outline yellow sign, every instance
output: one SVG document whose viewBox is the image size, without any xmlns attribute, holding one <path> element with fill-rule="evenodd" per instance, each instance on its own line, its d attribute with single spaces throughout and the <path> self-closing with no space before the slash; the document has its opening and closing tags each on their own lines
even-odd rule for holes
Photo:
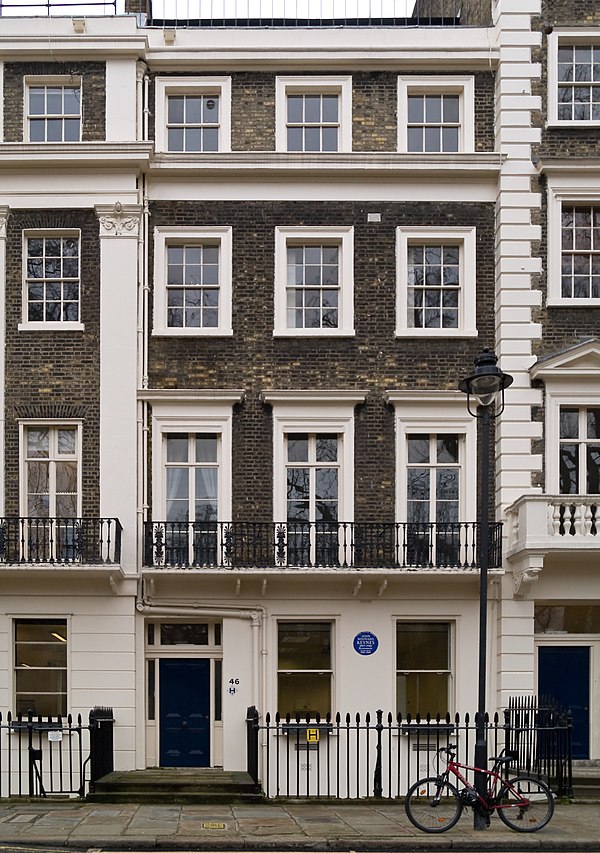
<svg viewBox="0 0 600 853">
<path fill-rule="evenodd" d="M 318 743 L 320 739 L 320 733 L 318 728 L 307 728 L 306 733 L 306 739 L 308 743 Z"/>
</svg>

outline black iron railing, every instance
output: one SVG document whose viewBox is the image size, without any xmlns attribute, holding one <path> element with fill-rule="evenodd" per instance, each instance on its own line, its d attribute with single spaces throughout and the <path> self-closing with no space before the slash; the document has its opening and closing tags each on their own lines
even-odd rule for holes
<svg viewBox="0 0 600 853">
<path fill-rule="evenodd" d="M 438 523 L 283 522 L 172 522 L 152 521 L 145 524 L 145 565 L 156 567 L 209 568 L 266 567 L 283 568 L 342 568 L 423 569 L 444 568 L 462 570 L 478 570 L 478 522 Z M 501 523 L 490 524 L 489 566 L 494 569 L 501 566 Z"/>
<path fill-rule="evenodd" d="M 74 14 L 78 16 L 91 15 L 116 15 L 118 10 L 117 0 L 84 0 L 80 2 L 76 0 L 28 0 L 0 0 L 0 17 L 57 16 L 65 16 Z"/>
<path fill-rule="evenodd" d="M 379 797 L 393 799 L 404 796 L 409 787 L 420 778 L 438 774 L 437 750 L 451 743 L 458 746 L 458 760 L 473 765 L 477 717 L 454 715 L 416 717 L 386 714 L 379 710 L 374 714 L 298 715 L 294 717 L 265 714 L 262 721 L 256 708 L 250 707 L 247 714 L 248 772 L 269 798 L 306 797 L 348 799 Z M 567 715 L 555 720 L 550 728 L 543 715 L 527 721 L 517 720 L 507 708 L 503 713 L 485 717 L 485 732 L 489 756 L 497 756 L 503 748 L 514 751 L 509 773 L 527 772 L 545 780 L 559 796 L 569 794 L 570 740 L 572 721 Z M 551 736 L 561 758 L 553 766 L 538 760 L 538 744 Z M 521 748 L 513 749 L 517 739 Z"/>
<path fill-rule="evenodd" d="M 151 26 L 231 27 L 375 27 L 458 26 L 465 23 L 491 24 L 491 12 L 486 13 L 485 21 L 465 21 L 464 4 L 459 0 L 358 0 L 298 0 L 239 0 L 233 5 L 223 0 L 212 0 L 211 4 L 203 0 L 153 0 L 148 5 Z"/>
<path fill-rule="evenodd" d="M 44 563 L 101 565 L 119 563 L 121 558 L 121 525 L 117 518 L 46 518 L 6 517 L 0 519 L 0 564 L 40 564 Z"/>
<path fill-rule="evenodd" d="M 96 780 L 114 769 L 112 733 L 113 719 L 112 709 L 96 707 L 90 711 L 88 724 L 83 723 L 81 714 L 51 717 L 7 713 L 4 717 L 0 711 L 0 798 L 16 797 L 43 798 L 48 796 L 67 795 L 85 796 L 87 786 L 92 788 Z"/>
</svg>

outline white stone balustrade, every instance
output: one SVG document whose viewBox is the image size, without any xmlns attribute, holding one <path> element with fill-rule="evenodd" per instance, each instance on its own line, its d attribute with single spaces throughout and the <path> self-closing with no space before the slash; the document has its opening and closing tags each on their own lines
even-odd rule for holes
<svg viewBox="0 0 600 853">
<path fill-rule="evenodd" d="M 524 495 L 515 501 L 507 510 L 507 555 L 509 559 L 516 557 L 524 551 L 538 552 L 600 548 L 600 496 L 570 495 Z"/>
</svg>

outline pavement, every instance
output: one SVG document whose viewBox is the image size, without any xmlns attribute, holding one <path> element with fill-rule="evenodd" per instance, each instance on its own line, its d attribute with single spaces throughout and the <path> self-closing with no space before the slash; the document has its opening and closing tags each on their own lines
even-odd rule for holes
<svg viewBox="0 0 600 853">
<path fill-rule="evenodd" d="M 528 834 L 513 832 L 494 815 L 487 831 L 474 831 L 472 810 L 465 810 L 458 824 L 446 833 L 435 835 L 420 833 L 406 818 L 402 802 L 386 800 L 348 803 L 276 802 L 254 805 L 178 805 L 98 804 L 71 800 L 17 801 L 0 801 L 0 853 L 8 848 L 44 850 L 81 849 L 95 853 L 102 851 L 160 850 L 165 851 L 384 851 L 463 850 L 520 851 L 537 850 L 560 851 L 600 851 L 600 803 L 576 803 L 558 802 L 551 822 L 539 832 Z"/>
</svg>

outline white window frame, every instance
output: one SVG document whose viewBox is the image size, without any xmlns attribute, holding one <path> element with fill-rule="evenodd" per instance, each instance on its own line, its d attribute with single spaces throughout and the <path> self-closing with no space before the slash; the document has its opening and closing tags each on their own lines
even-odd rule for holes
<svg viewBox="0 0 600 853">
<path fill-rule="evenodd" d="M 157 77 L 155 81 L 155 149 L 157 153 L 168 153 L 182 157 L 197 156 L 210 156 L 218 153 L 231 152 L 231 78 L 226 76 L 204 77 L 197 76 L 181 78 L 167 77 Z M 168 112 L 167 100 L 170 95 L 212 95 L 220 97 L 220 115 L 218 135 L 218 152 L 170 152 L 168 146 L 167 121 Z"/>
<path fill-rule="evenodd" d="M 310 616 L 284 613 L 273 614 L 273 643 L 275 664 L 274 671 L 274 696 L 273 707 L 277 707 L 279 691 L 279 676 L 281 672 L 290 672 L 279 668 L 279 625 L 283 623 L 291 624 L 308 623 L 329 623 L 331 629 L 330 634 L 330 671 L 331 707 L 331 714 L 335 716 L 335 710 L 339 705 L 336 684 L 337 680 L 335 676 L 338 669 L 336 636 L 338 632 L 338 618 L 327 613 L 322 615 L 311 613 Z"/>
<path fill-rule="evenodd" d="M 232 323 L 232 228 L 228 226 L 190 228 L 186 227 L 161 227 L 154 228 L 154 290 L 153 335 L 193 337 L 218 336 L 229 336 L 233 334 Z M 171 244 L 203 243 L 219 243 L 219 325 L 215 327 L 181 328 L 167 326 L 167 247 Z"/>
<path fill-rule="evenodd" d="M 286 227 L 275 228 L 274 336 L 297 337 L 319 337 L 354 336 L 354 229 L 350 227 Z M 317 243 L 321 241 L 339 246 L 340 272 L 338 315 L 338 328 L 291 328 L 287 326 L 287 245 Z"/>
<path fill-rule="evenodd" d="M 546 380 L 546 410 L 545 414 L 546 446 L 546 493 L 554 495 L 560 495 L 560 468 L 559 461 L 560 453 L 559 449 L 560 441 L 560 410 L 564 407 L 576 409 L 588 408 L 600 408 L 600 394 L 594 394 L 592 390 L 586 391 L 575 382 L 574 387 L 565 387 L 560 384 Z M 586 495 L 586 491 L 580 491 L 579 494 Z M 583 483 L 580 475 L 580 488 Z M 565 494 L 565 501 L 570 495 Z M 582 440 L 577 440 L 578 445 Z"/>
<path fill-rule="evenodd" d="M 82 80 L 79 75 L 25 75 L 24 80 L 23 138 L 27 143 L 43 145 L 53 144 L 70 145 L 81 141 L 83 129 L 83 95 Z M 67 141 L 63 140 L 51 141 L 30 141 L 29 120 L 31 116 L 29 110 L 29 92 L 31 88 L 49 86 L 79 88 L 80 95 L 79 102 L 79 136 L 78 140 Z M 63 118 L 67 117 L 63 114 L 56 118 Z M 70 115 L 68 117 L 75 117 Z"/>
<path fill-rule="evenodd" d="M 68 714 L 70 706 L 71 679 L 72 623 L 71 617 L 63 613 L 58 615 L 51 613 L 47 614 L 33 613 L 10 613 L 6 615 L 10 619 L 11 625 L 10 662 L 12 675 L 11 680 L 12 707 L 16 709 L 16 671 L 17 667 L 16 650 L 16 623 L 25 621 L 34 622 L 44 622 L 49 621 L 64 622 L 66 625 L 67 634 L 66 691 L 66 709 Z"/>
<path fill-rule="evenodd" d="M 276 151 L 281 152 L 287 152 L 287 94 L 337 94 L 339 99 L 339 121 L 338 148 L 336 152 L 290 152 L 305 156 L 310 155 L 345 153 L 352 151 L 352 76 L 281 76 L 276 78 Z"/>
<path fill-rule="evenodd" d="M 589 28 L 566 28 L 554 29 L 548 36 L 547 46 L 548 54 L 547 126 L 576 127 L 592 127 L 600 125 L 600 120 L 558 120 L 558 50 L 561 44 L 574 45 L 585 45 L 600 46 L 600 28 L 587 27 Z"/>
<path fill-rule="evenodd" d="M 398 152 L 403 153 L 410 153 L 417 156 L 440 155 L 451 156 L 461 153 L 473 153 L 475 149 L 474 92 L 474 76 L 399 76 L 398 81 Z M 408 97 L 411 94 L 432 95 L 455 94 L 459 96 L 459 139 L 457 152 L 410 152 L 408 148 Z"/>
<path fill-rule="evenodd" d="M 408 466 L 407 435 L 415 433 L 430 434 L 457 434 L 462 437 L 462 460 L 460 466 L 459 499 L 459 521 L 472 523 L 477 517 L 477 490 L 470 485 L 477 482 L 477 421 L 466 412 L 464 395 L 460 392 L 448 391 L 426 391 L 422 392 L 400 391 L 389 391 L 385 397 L 395 408 L 396 442 L 396 517 L 399 523 L 407 521 L 407 470 Z"/>
<path fill-rule="evenodd" d="M 587 308 L 600 305 L 600 298 L 577 298 L 563 297 L 561 285 L 562 255 L 562 212 L 563 204 L 586 205 L 600 207 L 600 184 L 596 187 L 590 187 L 590 178 L 582 177 L 578 183 L 573 182 L 572 176 L 567 183 L 558 179 L 549 179 L 547 195 L 548 218 L 547 305 L 575 307 L 583 307 Z"/>
<path fill-rule="evenodd" d="M 18 421 L 19 429 L 19 496 L 20 516 L 28 517 L 27 498 L 27 430 L 31 428 L 44 428 L 55 431 L 62 429 L 75 429 L 76 433 L 77 488 L 77 518 L 82 518 L 82 443 L 83 421 L 79 419 L 68 419 L 64 420 L 56 419 L 24 419 Z M 56 461 L 55 457 L 49 457 L 51 461 Z"/>
<path fill-rule="evenodd" d="M 42 228 L 40 229 L 24 229 L 22 233 L 22 321 L 17 327 L 19 331 L 35 330 L 52 331 L 85 331 L 85 325 L 81 320 L 83 308 L 82 291 L 82 268 L 81 264 L 82 244 L 82 237 L 81 230 L 76 228 Z M 29 239 L 44 238 L 54 238 L 74 237 L 78 240 L 79 254 L 79 321 L 70 320 L 64 321 L 48 321 L 44 320 L 32 321 L 28 319 L 28 306 L 27 247 Z"/>
<path fill-rule="evenodd" d="M 458 630 L 458 617 L 423 614 L 419 616 L 394 615 L 393 620 L 394 667 L 395 682 L 394 687 L 394 704 L 397 704 L 397 676 L 405 673 L 409 674 L 443 672 L 448 672 L 448 695 L 447 699 L 448 705 L 447 711 L 450 712 L 455 706 L 455 698 L 457 659 L 456 653 Z M 449 661 L 449 669 L 437 671 L 433 670 L 404 670 L 398 668 L 397 653 L 397 624 L 409 624 L 427 624 L 431 623 L 444 624 L 448 626 Z M 437 713 L 437 709 L 419 709 L 419 713 Z M 400 708 L 396 707 L 396 713 L 400 712 Z M 439 713 L 443 713 L 443 709 L 439 709 Z"/>
<path fill-rule="evenodd" d="M 204 399 L 201 391 L 192 396 L 176 395 L 171 400 L 166 393 L 159 397 L 152 397 L 152 457 L 153 461 L 152 494 L 153 521 L 164 522 L 166 518 L 166 435 L 176 433 L 188 435 L 192 433 L 205 433 L 218 434 L 220 446 L 218 456 L 219 460 L 218 481 L 218 521 L 231 521 L 232 511 L 232 441 L 233 403 L 239 402 L 241 395 L 231 395 L 224 393 L 219 401 L 217 392 L 213 394 L 207 393 Z"/>
<path fill-rule="evenodd" d="M 424 228 L 411 226 L 397 228 L 396 245 L 396 264 L 397 276 L 396 299 L 396 337 L 474 337 L 478 335 L 476 320 L 476 227 L 453 228 L 437 227 Z M 408 247 L 413 244 L 418 245 L 428 244 L 433 245 L 459 245 L 460 280 L 458 328 L 417 328 L 408 325 L 408 295 L 407 291 L 408 275 Z"/>
<path fill-rule="evenodd" d="M 333 390 L 314 392 L 291 392 L 282 391 L 264 392 L 262 396 L 263 401 L 270 404 L 273 410 L 273 505 L 275 522 L 285 522 L 287 515 L 286 473 L 287 461 L 285 436 L 290 433 L 334 433 L 341 437 L 339 458 L 340 476 L 339 501 L 339 522 L 350 522 L 354 521 L 354 432 L 355 406 L 365 400 L 366 392 L 346 392 Z"/>
</svg>

